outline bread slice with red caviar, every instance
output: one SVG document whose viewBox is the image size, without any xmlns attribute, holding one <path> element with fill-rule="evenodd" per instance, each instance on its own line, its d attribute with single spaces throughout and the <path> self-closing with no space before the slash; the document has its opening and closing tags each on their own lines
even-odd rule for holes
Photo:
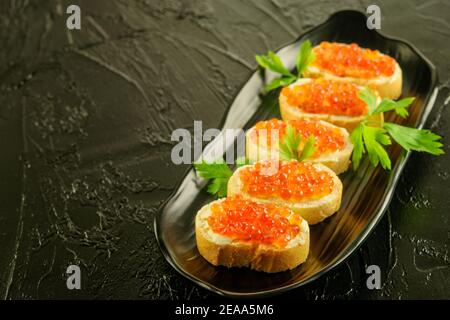
<svg viewBox="0 0 450 320">
<path fill-rule="evenodd" d="M 322 42 L 312 50 L 315 57 L 314 61 L 307 67 L 304 76 L 311 78 L 324 78 L 338 81 L 355 83 L 355 84 L 369 87 L 376 90 L 382 98 L 396 99 L 400 97 L 402 92 L 402 70 L 396 60 L 389 56 L 381 53 L 377 50 L 373 50 L 359 47 L 356 43 L 349 44 Z"/>
<path fill-rule="evenodd" d="M 287 121 L 301 119 L 317 119 L 326 121 L 352 132 L 365 117 L 368 112 L 368 107 L 366 103 L 358 97 L 358 93 L 363 87 L 350 83 L 320 78 L 314 79 L 303 78 L 298 80 L 294 83 L 282 89 L 279 98 L 280 111 L 283 120 Z M 382 126 L 384 118 L 382 112 L 368 118 L 370 126 Z M 381 100 L 377 94 L 378 104 Z"/>
<path fill-rule="evenodd" d="M 305 119 L 291 120 L 286 122 L 278 119 L 273 119 L 265 121 L 261 121 L 246 132 L 246 157 L 252 162 L 256 162 L 260 160 L 279 159 L 279 142 L 284 136 L 287 124 L 291 125 L 302 138 L 302 141 L 305 142 L 309 136 L 314 136 L 315 140 L 314 146 L 315 150 L 314 154 L 306 160 L 307 162 L 318 163 L 322 163 L 338 174 L 346 171 L 349 167 L 351 154 L 353 150 L 353 145 L 346 129 L 338 127 L 327 122 L 313 118 L 309 119 Z M 299 146 L 299 153 L 303 149 L 304 143 Z M 273 137 L 274 130 L 278 130 Z"/>
<path fill-rule="evenodd" d="M 329 217 L 339 210 L 341 203 L 343 186 L 341 181 L 333 171 L 324 165 L 318 164 L 294 161 L 280 161 L 268 160 L 257 162 L 256 164 L 244 166 L 237 169 L 229 180 L 227 192 L 228 196 L 234 196 L 239 195 L 247 199 L 262 203 L 273 203 L 279 205 L 285 206 L 305 219 L 310 225 L 318 223 Z"/>
<path fill-rule="evenodd" d="M 216 266 L 237 267 L 248 267 L 254 270 L 270 273 L 285 271 L 295 268 L 306 260 L 309 252 L 309 228 L 307 222 L 298 215 L 285 207 L 274 204 L 259 203 L 239 197 L 232 197 L 218 200 L 206 205 L 200 209 L 196 216 L 195 224 L 197 247 L 200 253 L 207 261 Z"/>
</svg>

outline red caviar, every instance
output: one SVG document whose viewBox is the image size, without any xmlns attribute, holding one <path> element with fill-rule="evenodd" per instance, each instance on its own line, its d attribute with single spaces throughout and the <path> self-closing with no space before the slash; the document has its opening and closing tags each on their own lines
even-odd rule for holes
<svg viewBox="0 0 450 320">
<path fill-rule="evenodd" d="M 288 122 L 290 124 L 295 128 L 298 134 L 301 134 L 303 143 L 311 135 L 315 137 L 315 143 L 314 145 L 316 150 L 313 156 L 313 158 L 329 152 L 334 152 L 343 148 L 345 144 L 345 141 L 341 131 L 337 128 L 325 125 L 321 121 L 313 119 L 300 119 L 298 120 L 292 120 Z M 253 138 L 258 141 L 261 132 L 267 137 L 267 145 L 270 146 L 272 142 L 272 130 L 278 130 L 278 138 L 284 138 L 287 123 L 278 119 L 270 119 L 272 120 L 258 122 L 255 127 Z"/>
<path fill-rule="evenodd" d="M 240 173 L 240 179 L 243 185 L 243 191 L 252 196 L 265 199 L 270 198 L 280 198 L 286 201 L 294 202 L 318 199 L 331 193 L 333 189 L 334 185 L 333 177 L 327 172 L 317 170 L 312 163 L 292 161 L 287 162 L 281 161 L 277 163 L 274 161 L 261 161 L 252 166 L 244 168 Z"/>
<path fill-rule="evenodd" d="M 301 85 L 296 85 L 283 88 L 281 94 L 285 96 L 289 104 L 298 108 L 307 113 L 320 114 L 325 114 L 349 116 L 361 116 L 366 114 L 368 110 L 365 102 L 358 97 L 358 88 L 355 84 L 322 79 L 316 79 Z"/>
<path fill-rule="evenodd" d="M 263 204 L 237 197 L 233 197 L 211 204 L 211 214 L 208 218 L 208 223 L 214 232 L 231 238 L 235 240 L 250 241 L 262 244 L 270 244 L 283 247 L 291 240 L 297 236 L 300 230 L 299 226 L 302 220 L 298 214 L 294 214 L 288 208 L 273 204 Z"/>
<path fill-rule="evenodd" d="M 322 42 L 319 46 L 315 47 L 313 51 L 316 57 L 313 64 L 332 73 L 337 76 L 341 77 L 372 78 L 380 76 L 392 76 L 395 70 L 395 60 L 389 56 L 381 53 L 377 50 L 373 50 L 359 47 L 356 43 L 348 44 L 333 43 L 327 42 Z"/>
</svg>

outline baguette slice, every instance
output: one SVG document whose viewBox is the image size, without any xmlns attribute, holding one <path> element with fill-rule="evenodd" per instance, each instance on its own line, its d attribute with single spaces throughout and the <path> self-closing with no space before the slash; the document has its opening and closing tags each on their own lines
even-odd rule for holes
<svg viewBox="0 0 450 320">
<path fill-rule="evenodd" d="M 226 198 L 215 201 L 201 208 L 196 216 L 195 225 L 197 247 L 200 253 L 207 261 L 216 266 L 221 265 L 228 267 L 248 267 L 254 270 L 272 273 L 293 269 L 305 261 L 309 252 L 309 228 L 306 221 L 288 209 L 284 208 L 280 210 L 288 210 L 290 215 L 289 218 L 294 218 L 292 224 L 298 226 L 298 234 L 283 246 L 258 241 L 234 239 L 231 237 L 222 235 L 213 231 L 209 223 L 208 219 L 212 214 L 211 207 L 214 205 L 221 205 L 227 201 L 244 201 L 248 206 L 263 208 L 275 206 L 262 204 L 238 198 Z"/>
<path fill-rule="evenodd" d="M 329 122 L 337 126 L 345 128 L 350 133 L 354 130 L 365 117 L 366 114 L 355 116 L 342 115 L 329 113 L 316 113 L 306 112 L 299 107 L 289 103 L 285 88 L 281 92 L 279 98 L 280 111 L 282 119 L 286 121 L 300 119 L 317 119 Z M 319 79 L 302 78 L 287 87 L 291 89 L 315 82 L 320 83 L 324 81 Z M 382 126 L 384 120 L 383 113 L 378 113 L 368 118 L 368 124 L 371 126 Z M 334 93 L 332 92 L 327 93 L 327 98 L 333 98 Z M 360 90 L 364 87 L 353 85 L 356 90 Z M 381 102 L 379 95 L 377 98 L 377 103 Z M 359 99 L 357 96 L 355 99 Z M 336 92 L 337 94 L 341 92 Z"/>
<path fill-rule="evenodd" d="M 311 165 L 313 170 L 320 172 L 326 172 L 331 176 L 333 184 L 331 192 L 328 194 L 319 198 L 315 199 L 296 201 L 286 200 L 280 197 L 270 197 L 253 194 L 249 194 L 246 190 L 245 185 L 241 178 L 241 172 L 248 170 L 258 165 L 258 163 L 251 165 L 243 166 L 237 169 L 229 180 L 227 192 L 228 196 L 233 196 L 238 195 L 244 198 L 263 203 L 273 203 L 285 206 L 305 219 L 309 225 L 317 224 L 318 223 L 329 217 L 339 210 L 341 203 L 343 186 L 342 183 L 336 174 L 330 169 L 324 165 L 320 164 L 307 164 L 298 162 L 293 160 L 294 161 L 281 161 L 280 166 L 290 162 L 300 165 Z M 267 165 L 270 161 L 261 161 L 260 164 Z"/>
<path fill-rule="evenodd" d="M 296 128 L 298 134 L 307 133 L 308 129 L 307 127 L 313 125 L 320 130 L 314 135 L 316 143 L 315 147 L 322 142 L 319 132 L 330 132 L 332 140 L 336 134 L 335 141 L 344 143 L 340 147 L 327 151 L 322 152 L 318 151 L 311 157 L 304 161 L 315 163 L 322 163 L 338 174 L 345 172 L 349 168 L 351 154 L 353 150 L 353 145 L 346 129 L 338 127 L 325 121 L 320 120 L 312 119 L 292 120 L 288 122 Z M 258 140 L 258 130 L 257 125 L 248 130 L 246 134 L 246 158 L 253 162 L 272 159 L 279 160 L 279 141 L 278 137 L 271 145 L 267 145 L 267 139 Z M 281 127 L 286 123 L 277 119 L 273 119 L 259 123 L 264 124 L 271 125 L 271 127 Z M 268 129 L 265 133 L 267 138 L 271 140 L 271 134 Z M 322 138 L 323 140 L 330 139 L 330 135 Z M 299 151 L 304 147 L 301 144 Z M 324 141 L 324 143 L 329 143 L 329 141 Z M 303 136 L 303 139 L 308 137 Z M 304 131 L 302 127 L 305 127 Z"/>
<path fill-rule="evenodd" d="M 315 78 L 324 78 L 338 81 L 354 83 L 361 86 L 367 86 L 379 92 L 381 98 L 396 99 L 400 97 L 402 92 L 402 70 L 398 63 L 392 58 L 375 50 L 361 48 L 355 44 L 326 43 L 326 42 L 314 47 L 312 51 L 316 54 L 316 58 L 306 69 L 304 73 L 304 77 Z M 384 75 L 380 75 L 371 77 L 363 77 L 359 76 L 350 70 L 342 72 L 338 74 L 330 70 L 323 67 L 320 59 L 330 59 L 326 63 L 333 65 L 339 64 L 341 59 L 343 60 L 347 58 L 348 53 L 356 53 L 356 58 L 361 57 L 358 61 L 365 61 L 369 63 L 371 59 L 382 59 L 387 60 L 386 63 L 394 63 L 394 70 L 392 74 L 388 76 Z M 341 51 L 338 59 L 329 52 L 333 46 L 338 49 L 337 52 Z M 319 50 L 326 53 L 321 55 L 317 55 Z"/>
</svg>

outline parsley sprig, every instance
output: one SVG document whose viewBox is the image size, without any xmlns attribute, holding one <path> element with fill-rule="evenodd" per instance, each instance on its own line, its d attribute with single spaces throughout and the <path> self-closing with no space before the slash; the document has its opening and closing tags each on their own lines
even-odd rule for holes
<svg viewBox="0 0 450 320">
<path fill-rule="evenodd" d="M 223 161 L 217 161 L 212 163 L 208 163 L 204 160 L 193 164 L 198 174 L 202 177 L 210 180 L 207 190 L 208 193 L 215 195 L 219 197 L 225 197 L 227 194 L 227 186 L 229 178 L 231 177 L 233 173 L 226 163 Z"/>
<path fill-rule="evenodd" d="M 280 155 L 280 159 L 285 160 L 292 160 L 303 161 L 311 157 L 315 150 L 314 144 L 315 142 L 314 136 L 309 136 L 305 143 L 303 149 L 299 152 L 299 147 L 302 141 L 301 135 L 296 132 L 295 128 L 291 125 L 287 123 L 285 134 L 279 144 Z"/>
<path fill-rule="evenodd" d="M 368 106 L 368 113 L 365 118 L 354 130 L 351 135 L 351 139 L 354 146 L 352 157 L 353 166 L 355 170 L 358 168 L 364 153 L 368 154 L 369 159 L 373 166 L 380 164 L 384 169 L 391 170 L 391 162 L 389 156 L 384 147 L 391 144 L 391 139 L 395 141 L 407 151 L 415 151 L 426 152 L 435 155 L 443 154 L 442 145 L 439 141 L 442 138 L 428 130 L 412 128 L 388 122 L 384 123 L 382 127 L 373 127 L 368 125 L 368 118 L 373 115 L 384 112 L 391 111 L 395 111 L 400 117 L 405 118 L 409 115 L 407 108 L 413 103 L 414 98 L 407 98 L 397 101 L 389 99 L 383 99 L 378 105 L 376 95 L 370 89 L 366 88 L 358 93 L 359 98 L 363 100 Z"/>
<path fill-rule="evenodd" d="M 269 51 L 266 55 L 256 55 L 255 58 L 259 65 L 263 68 L 279 74 L 282 76 L 273 80 L 267 85 L 265 87 L 265 91 L 268 92 L 273 90 L 279 87 L 286 86 L 297 80 L 297 79 L 302 77 L 304 72 L 309 64 L 315 59 L 314 53 L 312 51 L 312 46 L 310 41 L 306 40 L 301 44 L 299 52 L 297 56 L 296 63 L 296 74 L 291 73 L 283 64 L 281 60 L 273 51 Z"/>
<path fill-rule="evenodd" d="M 210 163 L 203 160 L 194 164 L 194 167 L 198 174 L 202 177 L 211 181 L 208 184 L 207 192 L 213 195 L 217 195 L 219 198 L 227 196 L 227 188 L 228 182 L 233 173 L 229 166 L 222 160 L 218 160 L 214 162 Z M 235 166 L 238 168 L 242 166 L 250 164 L 250 161 L 244 157 L 236 159 Z"/>
</svg>

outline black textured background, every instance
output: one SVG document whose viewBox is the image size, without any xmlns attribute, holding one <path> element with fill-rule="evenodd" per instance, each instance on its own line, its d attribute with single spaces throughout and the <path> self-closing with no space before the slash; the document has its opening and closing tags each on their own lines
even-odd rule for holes
<svg viewBox="0 0 450 320">
<path fill-rule="evenodd" d="M 213 295 L 178 275 L 161 256 L 153 232 L 153 219 L 157 208 L 170 193 L 186 167 L 173 165 L 170 160 L 172 130 L 181 127 L 192 129 L 193 120 L 203 120 L 204 128 L 216 127 L 228 105 L 256 66 L 253 56 L 292 41 L 305 30 L 322 22 L 334 11 L 349 8 L 363 10 L 374 1 L 262 0 L 141 0 L 41 1 L 10 0 L 0 1 L 0 298 L 12 299 L 45 298 L 97 298 L 198 299 Z M 388 212 L 365 244 L 346 263 L 312 284 L 285 294 L 286 298 L 330 299 L 344 298 L 450 298 L 449 216 L 450 200 L 449 156 L 434 157 L 415 153 L 407 165 Z M 450 52 L 450 3 L 446 1 L 376 1 L 382 9 L 382 33 L 406 39 L 419 48 L 437 66 L 440 92 L 427 126 L 442 135 L 445 149 L 449 154 Z M 65 24 L 67 5 L 80 4 L 82 15 L 82 31 L 67 31 Z M 382 289 L 371 291 L 366 288 L 365 266 L 378 264 L 382 271 Z M 82 290 L 66 289 L 66 267 L 76 263 L 82 267 Z"/>
</svg>

